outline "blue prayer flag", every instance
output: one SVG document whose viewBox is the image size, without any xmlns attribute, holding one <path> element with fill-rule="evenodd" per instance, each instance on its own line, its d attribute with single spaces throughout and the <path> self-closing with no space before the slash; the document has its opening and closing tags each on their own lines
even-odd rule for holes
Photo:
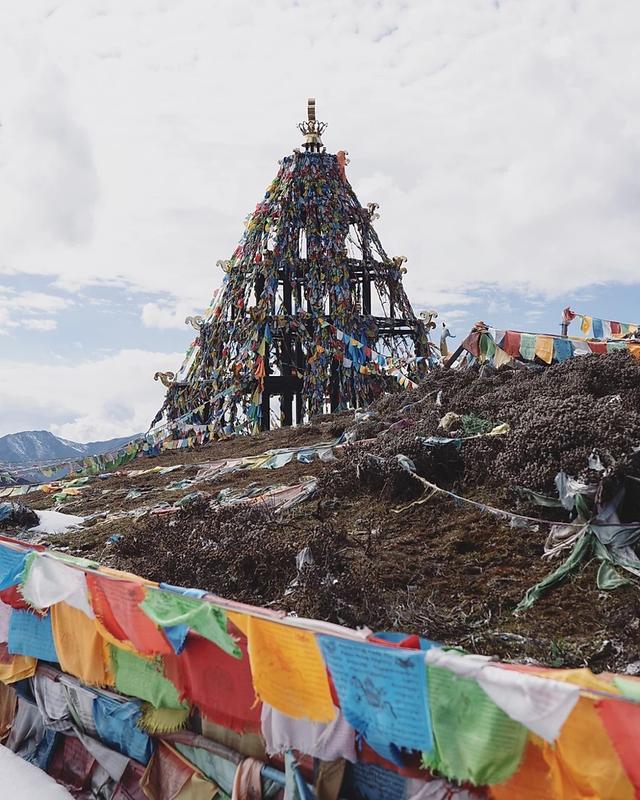
<svg viewBox="0 0 640 800">
<path fill-rule="evenodd" d="M 594 318 L 592 321 L 592 329 L 593 337 L 597 339 L 602 339 L 604 334 L 603 320 Z"/>
<path fill-rule="evenodd" d="M 0 591 L 9 588 L 19 583 L 25 566 L 25 560 L 31 551 L 29 550 L 15 550 L 0 544 Z"/>
<path fill-rule="evenodd" d="M 429 711 L 427 675 L 424 652 L 348 640 L 320 634 L 318 642 L 338 693 L 344 718 L 381 754 L 397 762 L 400 748 L 430 752 L 434 746 Z"/>
<path fill-rule="evenodd" d="M 558 362 L 562 362 L 572 357 L 574 350 L 573 344 L 570 339 L 560 338 L 554 338 L 554 348 L 553 357 Z"/>
<path fill-rule="evenodd" d="M 140 704 L 133 701 L 121 702 L 99 694 L 93 701 L 94 720 L 99 739 L 125 755 L 143 764 L 147 764 L 154 750 L 152 741 L 148 734 L 136 727 L 141 715 Z"/>
<path fill-rule="evenodd" d="M 8 654 L 29 656 L 41 660 L 57 663 L 58 658 L 52 633 L 51 618 L 49 612 L 43 617 L 25 610 L 13 609 L 10 617 L 8 637 Z"/>
</svg>

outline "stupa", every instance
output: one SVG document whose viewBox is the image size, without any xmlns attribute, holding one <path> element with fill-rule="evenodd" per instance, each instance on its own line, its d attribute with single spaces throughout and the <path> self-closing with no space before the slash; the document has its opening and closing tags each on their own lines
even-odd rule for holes
<svg viewBox="0 0 640 800">
<path fill-rule="evenodd" d="M 372 224 L 378 217 L 377 204 L 361 205 L 346 175 L 347 152 L 327 153 L 321 139 L 327 125 L 316 118 L 315 100 L 309 98 L 307 119 L 298 126 L 303 135 L 302 146 L 281 160 L 279 172 L 247 221 L 245 233 L 229 260 L 217 262 L 224 272 L 223 283 L 203 316 L 186 318 L 198 332 L 178 373 L 155 373 L 168 389 L 164 404 L 153 422 L 174 422 L 178 431 L 190 427 L 209 436 L 269 429 L 273 424 L 292 425 L 324 412 L 366 406 L 391 383 L 412 384 L 426 367 L 429 353 L 428 324 L 415 315 L 402 284 L 405 257 L 388 257 Z"/>
</svg>

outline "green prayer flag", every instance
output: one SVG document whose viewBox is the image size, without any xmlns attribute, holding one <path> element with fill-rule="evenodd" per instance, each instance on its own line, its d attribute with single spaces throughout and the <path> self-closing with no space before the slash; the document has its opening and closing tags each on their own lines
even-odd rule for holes
<svg viewBox="0 0 640 800">
<path fill-rule="evenodd" d="M 140 607 L 154 623 L 160 627 L 169 627 L 181 625 L 185 625 L 218 646 L 227 653 L 237 658 L 241 658 L 241 651 L 227 629 L 227 620 L 225 612 L 217 606 L 203 600 L 172 592 L 149 588 Z"/>
<path fill-rule="evenodd" d="M 115 678 L 116 689 L 121 693 L 147 701 L 157 708 L 178 709 L 187 709 L 189 704 L 180 702 L 177 689 L 162 673 L 162 661 L 158 658 L 144 658 L 128 651 L 109 645 Z"/>
<path fill-rule="evenodd" d="M 613 684 L 621 691 L 624 697 L 636 701 L 640 701 L 640 680 L 618 676 L 613 676 Z"/>
<path fill-rule="evenodd" d="M 431 716 L 434 738 L 434 751 L 423 754 L 423 766 L 437 771 L 448 778 L 480 785 L 500 783 L 508 779 L 518 769 L 529 732 L 524 726 L 508 717 L 489 697 L 474 679 L 459 677 L 449 670 L 428 665 L 428 676 Z"/>
<path fill-rule="evenodd" d="M 597 577 L 597 588 L 605 590 L 612 590 L 619 587 L 631 584 L 633 582 L 627 578 L 621 576 L 617 571 L 612 564 L 606 561 L 602 561 L 598 570 Z"/>
<path fill-rule="evenodd" d="M 576 569 L 585 557 L 591 550 L 592 546 L 593 534 L 588 530 L 582 537 L 578 539 L 572 551 L 567 559 L 553 572 L 548 575 L 540 582 L 527 590 L 524 597 L 515 609 L 515 613 L 528 609 L 542 596 L 550 589 L 562 581 L 575 569 Z"/>
</svg>

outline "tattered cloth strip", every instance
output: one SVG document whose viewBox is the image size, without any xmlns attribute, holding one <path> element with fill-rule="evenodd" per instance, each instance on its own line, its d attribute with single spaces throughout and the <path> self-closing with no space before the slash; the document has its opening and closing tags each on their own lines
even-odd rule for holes
<svg viewBox="0 0 640 800">
<path fill-rule="evenodd" d="M 89 602 L 87 586 L 84 572 L 65 563 L 60 559 L 44 554 L 32 553 L 27 556 L 22 581 L 22 595 L 31 606 L 39 610 L 44 610 L 55 604 L 63 601 L 68 605 L 80 610 L 89 618 L 94 618 L 94 612 Z M 83 560 L 77 566 L 85 567 L 89 566 L 98 567 L 97 563 Z"/>
<path fill-rule="evenodd" d="M 189 628 L 217 645 L 226 652 L 238 658 L 242 656 L 240 649 L 227 631 L 227 618 L 225 612 L 210 602 L 173 592 L 150 588 L 140 606 L 150 619 L 161 628 L 183 626 L 184 632 L 183 641 Z"/>
<path fill-rule="evenodd" d="M 141 787 L 149 800 L 210 800 L 218 793 L 218 787 L 204 778 L 184 757 L 163 741 L 159 741 L 158 746 L 146 769 L 141 781 Z"/>
<path fill-rule="evenodd" d="M 37 706 L 46 727 L 61 732 L 71 731 L 73 727 L 73 721 L 68 708 L 68 696 L 63 684 L 50 675 L 46 667 L 39 669 L 32 679 L 32 687 Z M 55 677 L 55 671 L 51 671 Z"/>
<path fill-rule="evenodd" d="M 145 596 L 145 590 L 142 584 L 131 581 L 109 577 L 90 572 L 86 577 L 92 603 L 97 619 L 103 628 L 102 632 L 107 640 L 119 647 L 129 647 L 140 653 L 149 655 L 173 653 L 172 648 L 165 636 L 139 607 Z"/>
<path fill-rule="evenodd" d="M 109 648 L 114 670 L 116 689 L 123 694 L 140 698 L 157 707 L 178 709 L 184 707 L 178 697 L 178 691 L 172 682 L 164 677 L 162 662 L 159 658 L 146 658 L 110 645 Z"/>
<path fill-rule="evenodd" d="M 17 710 L 6 745 L 11 750 L 26 760 L 31 760 L 45 734 L 44 722 L 38 708 L 33 704 L 19 696 Z"/>
<path fill-rule="evenodd" d="M 199 707 L 204 714 L 214 721 L 237 732 L 260 732 L 260 704 L 256 704 L 246 639 L 240 632 L 230 627 L 241 653 L 240 659 L 230 655 L 214 644 L 195 633 L 189 633 L 183 652 L 179 655 L 173 654 L 163 658 L 166 677 L 177 687 L 181 699 L 187 699 Z"/>
<path fill-rule="evenodd" d="M 15 692 L 11 687 L 0 681 L 0 743 L 4 742 L 11 729 L 16 714 L 17 706 L 17 696 Z"/>
<path fill-rule="evenodd" d="M 314 635 L 308 631 L 250 616 L 245 617 L 250 661 L 254 687 L 258 697 L 284 713 L 296 718 L 305 717 L 310 720 L 320 722 L 330 722 L 335 716 L 325 665 Z M 238 614 L 230 615 L 230 619 L 237 620 Z"/>
<path fill-rule="evenodd" d="M 11 684 L 24 679 L 32 677 L 35 673 L 37 665 L 37 659 L 28 656 L 12 655 L 8 654 L 8 645 L 3 642 L 0 646 L 0 681 L 6 684 Z"/>
<path fill-rule="evenodd" d="M 613 589 L 627 582 L 616 573 L 615 566 L 622 568 L 640 578 L 640 561 L 631 546 L 640 540 L 640 526 L 634 525 L 599 524 L 591 521 L 581 529 L 578 534 L 554 549 L 558 550 L 567 543 L 574 545 L 569 557 L 555 570 L 534 586 L 528 589 L 523 598 L 516 608 L 516 613 L 528 609 L 549 590 L 560 583 L 586 559 L 593 555 L 602 562 L 597 577 L 599 589 Z"/>
<path fill-rule="evenodd" d="M 351 762 L 356 762 L 356 734 L 354 729 L 345 719 L 340 710 L 336 708 L 336 718 L 330 723 L 316 723 L 305 720 L 292 718 L 263 703 L 261 718 L 262 734 L 266 744 L 266 750 L 269 755 L 281 754 L 292 748 L 307 755 L 329 762 L 344 758 Z"/>
<path fill-rule="evenodd" d="M 64 671 L 80 679 L 87 684 L 99 686 L 112 686 L 114 681 L 106 649 L 107 643 L 98 630 L 95 619 L 90 618 L 82 611 L 65 603 L 58 603 L 51 608 L 52 630 L 59 663 Z"/>
<path fill-rule="evenodd" d="M 8 639 L 9 624 L 12 608 L 0 600 L 0 643 L 6 643 Z"/>
<path fill-rule="evenodd" d="M 151 733 L 175 731 L 180 729 L 186 724 L 190 711 L 188 703 L 179 701 L 177 688 L 162 675 L 162 663 L 159 658 L 144 658 L 110 645 L 111 657 L 115 674 L 115 684 L 119 692 L 148 701 L 142 707 L 141 727 Z"/>
<path fill-rule="evenodd" d="M 65 736 L 63 742 L 54 755 L 49 772 L 52 777 L 75 793 L 80 792 L 88 787 L 90 776 L 95 764 L 95 758 L 85 747 L 81 741 L 74 736 Z"/>
</svg>

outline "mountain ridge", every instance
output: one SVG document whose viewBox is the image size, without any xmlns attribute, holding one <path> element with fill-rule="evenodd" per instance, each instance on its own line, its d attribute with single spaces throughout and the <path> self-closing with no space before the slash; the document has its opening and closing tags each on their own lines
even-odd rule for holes
<svg viewBox="0 0 640 800">
<path fill-rule="evenodd" d="M 76 459 L 92 455 L 99 455 L 115 449 L 136 438 L 137 434 L 100 441 L 94 441 L 86 443 L 78 443 L 55 435 L 49 431 L 39 430 L 35 431 L 22 431 L 0 437 L 0 464 L 9 465 L 28 465 L 53 461 L 57 460 Z"/>
</svg>

